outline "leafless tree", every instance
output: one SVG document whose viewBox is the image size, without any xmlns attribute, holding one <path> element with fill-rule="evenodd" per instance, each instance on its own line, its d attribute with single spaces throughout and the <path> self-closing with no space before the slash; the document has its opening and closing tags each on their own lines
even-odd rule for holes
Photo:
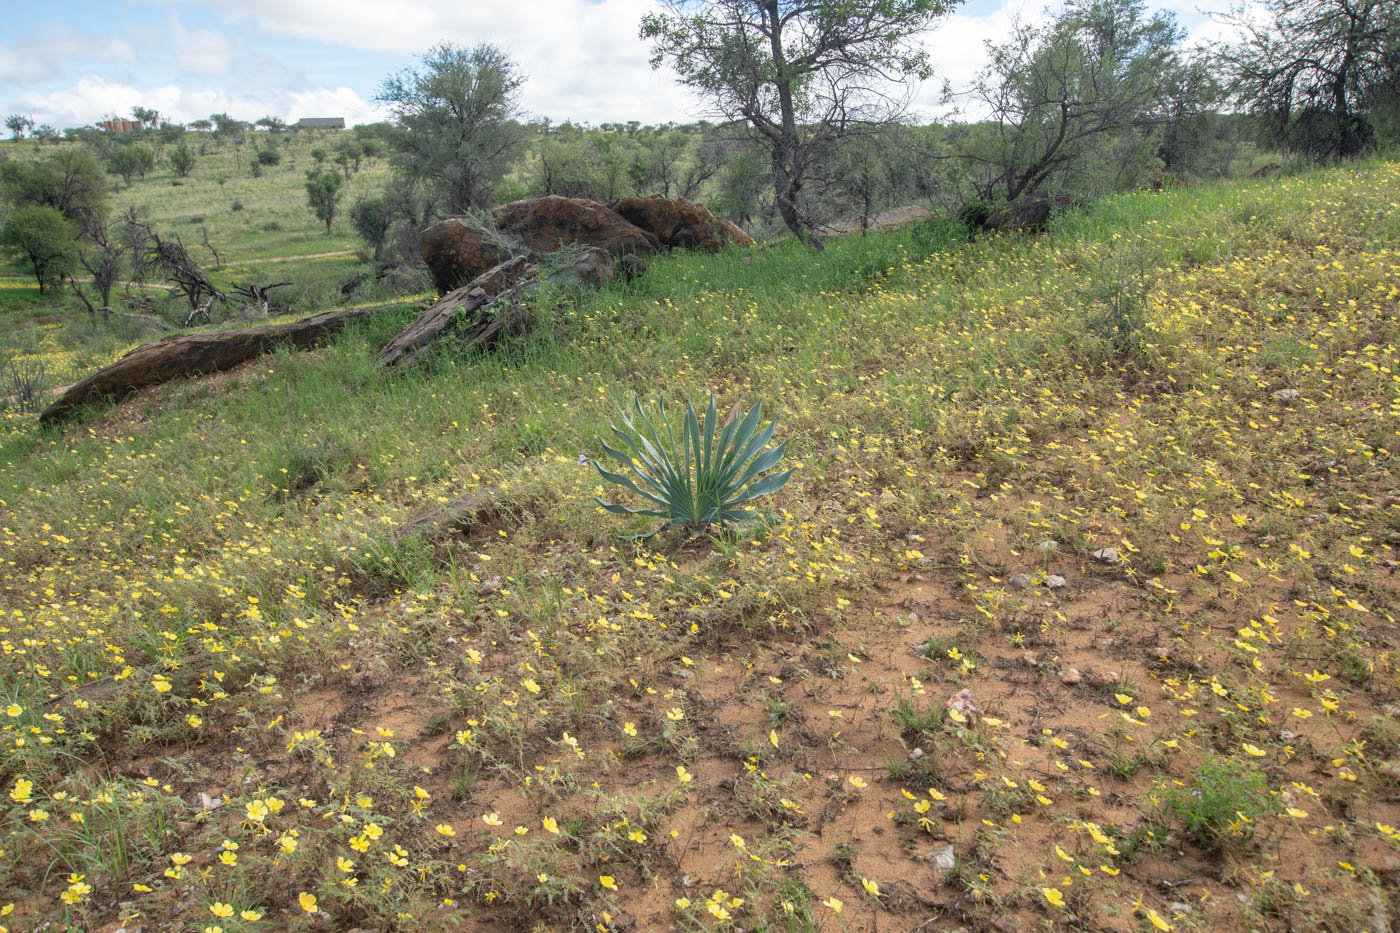
<svg viewBox="0 0 1400 933">
<path fill-rule="evenodd" d="M 129 208 L 120 219 L 124 237 L 132 253 L 134 267 L 138 278 L 153 277 L 169 283 L 187 298 L 191 311 L 187 326 L 197 314 L 209 319 L 212 303 L 216 300 L 226 300 L 226 296 L 212 283 L 185 248 L 178 234 L 163 238 L 136 208 Z"/>
</svg>

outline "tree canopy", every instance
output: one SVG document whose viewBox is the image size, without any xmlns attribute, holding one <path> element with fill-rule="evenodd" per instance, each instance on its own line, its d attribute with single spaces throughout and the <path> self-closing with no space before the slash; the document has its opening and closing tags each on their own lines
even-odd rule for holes
<svg viewBox="0 0 1400 933">
<path fill-rule="evenodd" d="M 1381 95 L 1400 95 L 1400 5 L 1393 0 L 1263 0 L 1262 8 L 1239 9 L 1223 18 L 1238 29 L 1238 41 L 1217 47 L 1218 61 L 1237 101 L 1265 121 L 1276 141 L 1298 151 L 1321 156 L 1351 156 L 1370 148 L 1375 139 L 1371 110 Z"/>
<path fill-rule="evenodd" d="M 831 163 L 831 149 L 855 127 L 891 121 L 902 112 L 909 79 L 925 80 L 932 72 L 926 50 L 914 39 L 957 4 L 956 0 L 667 0 L 662 11 L 649 14 L 642 21 L 641 36 L 652 43 L 652 66 L 671 65 L 682 84 L 695 90 L 715 114 L 731 121 L 743 120 L 764 142 L 769 153 L 776 205 L 785 224 L 797 235 L 810 239 L 816 223 L 803 196 L 804 185 L 817 166 Z"/>
<path fill-rule="evenodd" d="M 486 43 L 467 49 L 446 43 L 433 47 L 424 57 L 421 68 L 402 71 L 385 79 L 375 99 L 388 105 L 398 124 L 389 138 L 396 168 L 409 179 L 427 184 L 434 190 L 446 211 L 453 214 L 491 206 L 493 189 L 506 172 L 524 137 L 516 121 L 518 93 L 524 81 L 513 61 L 501 50 Z"/>
<path fill-rule="evenodd" d="M 1016 26 L 1008 42 L 991 47 L 992 61 L 979 77 L 973 96 L 992 118 L 985 132 L 975 134 L 963 153 L 974 174 L 973 184 L 981 197 L 1013 199 L 1042 191 L 1052 184 L 1084 193 L 1098 185 L 1112 189 L 1132 183 L 1157 155 L 1157 129 L 1165 123 L 1170 111 L 1168 95 L 1177 87 L 1197 87 L 1176 77 L 1186 68 L 1177 49 L 1182 34 L 1169 13 L 1147 14 L 1143 0 L 1077 0 L 1045 26 Z"/>
<path fill-rule="evenodd" d="M 58 285 L 73 268 L 77 258 L 76 231 L 73 224 L 56 208 L 45 205 L 31 205 L 14 210 L 0 229 L 0 248 L 31 269 L 37 281 L 41 297 L 49 286 Z"/>
<path fill-rule="evenodd" d="M 0 195 L 14 206 L 48 206 L 54 208 L 84 231 L 91 230 L 105 219 L 108 202 L 108 187 L 105 175 L 94 154 L 85 148 L 72 147 L 58 149 L 44 159 L 29 161 L 14 160 L 0 164 Z"/>
</svg>

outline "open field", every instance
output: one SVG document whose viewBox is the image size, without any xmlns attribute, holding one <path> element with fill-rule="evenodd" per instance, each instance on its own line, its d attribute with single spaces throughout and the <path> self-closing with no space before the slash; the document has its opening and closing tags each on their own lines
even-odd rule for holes
<svg viewBox="0 0 1400 933">
<path fill-rule="evenodd" d="M 535 333 L 490 356 L 440 356 L 402 376 L 377 371 L 375 351 L 413 312 L 406 306 L 312 354 L 278 353 L 234 372 L 142 394 L 56 434 L 15 413 L 0 421 L 0 919 L 10 929 L 276 929 L 1093 930 L 1393 930 L 1400 884 L 1400 460 L 1400 163 L 1377 161 L 1282 179 L 1123 195 L 1058 221 L 1049 235 L 952 241 L 936 227 L 844 239 L 817 256 L 797 246 L 661 258 L 636 282 L 540 302 Z M 765 404 L 798 469 L 763 525 L 697 542 L 662 536 L 639 547 L 621 538 L 648 526 L 602 513 L 592 457 L 614 406 L 664 390 L 670 398 Z M 490 504 L 466 532 L 428 541 L 392 535 L 411 515 L 471 491 Z"/>
<path fill-rule="evenodd" d="M 272 135 L 262 131 L 246 133 L 247 141 L 239 148 L 230 141 L 220 143 L 207 134 L 189 133 L 185 138 L 197 159 L 188 177 L 179 179 L 168 161 L 172 146 L 166 144 L 160 164 L 143 179 L 136 176 L 129 187 L 118 175 L 108 176 L 114 187 L 110 200 L 114 212 L 133 204 L 146 208 L 162 232 L 177 232 L 189 248 L 202 244 L 201 227 L 207 227 L 211 244 L 229 261 L 354 250 L 362 246 L 348 220 L 348 210 L 357 197 L 378 191 L 388 176 L 388 162 L 383 158 L 367 159 L 350 177 L 341 203 L 344 215 L 338 218 L 329 237 L 306 204 L 305 173 L 318 165 L 310 153 L 318 147 L 330 154 L 325 165 L 334 169 L 334 148 L 338 140 L 355 138 L 350 131 L 303 131 Z M 0 153 L 18 159 L 47 155 L 58 147 L 29 141 L 2 141 Z M 281 157 L 280 165 L 264 166 L 260 178 L 250 172 L 258 149 L 274 147 Z M 213 257 L 200 247 L 196 251 L 213 266 Z"/>
<path fill-rule="evenodd" d="M 307 257 L 334 259 L 355 267 L 355 254 L 363 245 L 349 221 L 349 210 L 358 197 L 377 193 L 388 176 L 388 162 L 382 157 L 364 160 L 348 180 L 331 236 L 306 205 L 305 172 L 317 165 L 310 152 L 319 147 L 331 154 L 325 164 L 332 168 L 336 141 L 353 138 L 351 132 L 303 131 L 272 136 L 265 132 L 249 132 L 242 148 L 193 132 L 185 137 L 197 160 L 188 178 L 178 178 L 167 158 L 174 147 L 166 144 L 161 163 L 143 179 L 135 176 L 129 188 L 119 176 L 109 175 L 113 188 L 109 203 L 114 214 L 133 204 L 146 209 L 161 234 L 177 233 L 193 257 L 205 264 L 219 284 L 245 284 L 252 273 L 292 271 L 299 279 L 308 268 L 314 278 L 322 262 Z M 6 264 L 0 271 L 0 311 L 57 307 L 54 299 L 40 300 L 33 278 Z M 50 143 L 0 141 L 0 157 L 27 159 L 45 156 L 58 148 Z M 281 164 L 263 167 L 259 178 L 250 173 L 258 149 L 272 146 L 281 156 Z M 219 259 L 204 244 L 205 232 Z M 298 303 L 298 311 L 320 302 Z"/>
</svg>

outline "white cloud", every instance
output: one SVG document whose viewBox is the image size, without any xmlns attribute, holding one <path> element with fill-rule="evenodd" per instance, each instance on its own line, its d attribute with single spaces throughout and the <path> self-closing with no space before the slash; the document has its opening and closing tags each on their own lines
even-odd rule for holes
<svg viewBox="0 0 1400 933">
<path fill-rule="evenodd" d="M 188 32 L 178 25 L 174 26 L 172 41 L 178 50 L 176 61 L 182 72 L 197 76 L 222 76 L 231 73 L 234 56 L 234 45 L 228 38 L 211 30 L 203 29 Z"/>
<path fill-rule="evenodd" d="M 22 112 L 31 113 L 37 122 L 63 127 L 95 123 L 110 114 L 128 114 L 133 106 L 152 107 L 171 120 L 187 122 L 218 112 L 226 112 L 247 120 L 271 113 L 289 121 L 305 116 L 344 115 L 349 123 L 371 122 L 382 118 L 382 114 L 355 91 L 346 87 L 300 91 L 272 90 L 257 93 L 211 88 L 184 88 L 171 84 L 150 88 L 141 88 L 95 76 L 81 78 L 73 87 L 47 93 L 21 94 L 16 101 Z"/>
<path fill-rule="evenodd" d="M 1007 0 L 1000 8 L 980 16 L 958 13 L 949 16 L 926 36 L 924 43 L 935 71 L 934 79 L 921 87 L 914 96 L 913 107 L 918 116 L 928 120 L 949 115 L 950 109 L 941 99 L 945 81 L 955 93 L 954 108 L 965 109 L 970 105 L 965 96 L 988 61 L 987 42 L 999 43 L 1007 41 L 1016 23 L 1034 25 L 1049 20 L 1044 7 L 1033 0 Z"/>
<path fill-rule="evenodd" d="M 76 59 L 90 63 L 95 60 L 111 65 L 132 65 L 138 60 L 132 44 L 123 39 L 70 28 L 51 28 L 37 36 L 14 45 L 0 45 L 0 84 L 32 84 L 59 77 Z"/>
<path fill-rule="evenodd" d="M 657 122 L 700 115 L 700 106 L 686 91 L 677 87 L 666 72 L 651 71 L 647 47 L 637 35 L 641 17 L 656 6 L 654 0 L 528 0 L 516 3 L 431 3 L 418 0 L 392 4 L 369 0 L 209 0 L 235 17 L 250 17 L 266 33 L 400 56 L 410 63 L 436 43 L 446 41 L 464 46 L 488 41 L 507 50 L 528 77 L 521 99 L 526 111 L 559 120 L 598 122 L 623 119 Z"/>
<path fill-rule="evenodd" d="M 628 119 L 656 122 L 705 116 L 704 107 L 689 91 L 676 85 L 669 70 L 652 71 L 647 47 L 637 34 L 644 13 L 660 8 L 654 0 L 531 0 L 519 3 L 444 3 L 416 0 L 390 5 L 378 0 L 206 0 L 237 17 L 248 17 L 267 33 L 415 58 L 441 40 L 467 45 L 486 40 L 507 49 L 528 76 L 522 99 L 527 111 L 557 119 L 594 122 Z M 1000 8 L 983 16 L 955 13 L 929 34 L 926 42 L 936 69 L 935 79 L 916 91 L 913 108 L 928 117 L 945 112 L 939 96 L 945 78 L 957 89 L 966 89 L 986 59 L 984 41 L 1004 39 L 1014 19 L 1036 20 L 1044 17 L 1041 0 L 1009 0 Z"/>
</svg>

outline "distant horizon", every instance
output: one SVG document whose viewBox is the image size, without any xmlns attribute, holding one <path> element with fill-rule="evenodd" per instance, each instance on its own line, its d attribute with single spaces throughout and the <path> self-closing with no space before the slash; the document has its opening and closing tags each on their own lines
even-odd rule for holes
<svg viewBox="0 0 1400 933">
<path fill-rule="evenodd" d="M 666 69 L 653 70 L 637 28 L 643 14 L 660 6 L 655 0 L 536 0 L 532 4 L 481 2 L 468 9 L 434 0 L 421 0 L 410 11 L 357 0 L 209 0 L 175 3 L 168 0 L 72 0 L 41 9 L 31 6 L 16 11 L 9 40 L 0 44 L 0 114 L 20 113 L 60 131 L 129 117 L 133 107 L 148 107 L 183 125 L 221 112 L 247 122 L 273 115 L 289 123 L 312 116 L 344 117 L 348 127 L 387 120 L 391 116 L 373 97 L 386 76 L 419 65 L 423 53 L 439 42 L 496 44 L 513 57 L 526 79 L 521 95 L 522 120 L 597 126 L 606 123 L 691 123 L 714 118 Z M 967 87 L 986 61 L 985 42 L 1003 40 L 1015 19 L 1042 20 L 1045 9 L 1031 0 L 971 0 L 927 35 L 935 76 L 914 92 L 911 110 L 920 123 L 950 115 L 940 96 L 946 80 L 956 91 Z M 1194 44 L 1220 34 L 1220 28 L 1194 0 L 1168 0 L 1148 7 L 1172 10 Z"/>
</svg>

